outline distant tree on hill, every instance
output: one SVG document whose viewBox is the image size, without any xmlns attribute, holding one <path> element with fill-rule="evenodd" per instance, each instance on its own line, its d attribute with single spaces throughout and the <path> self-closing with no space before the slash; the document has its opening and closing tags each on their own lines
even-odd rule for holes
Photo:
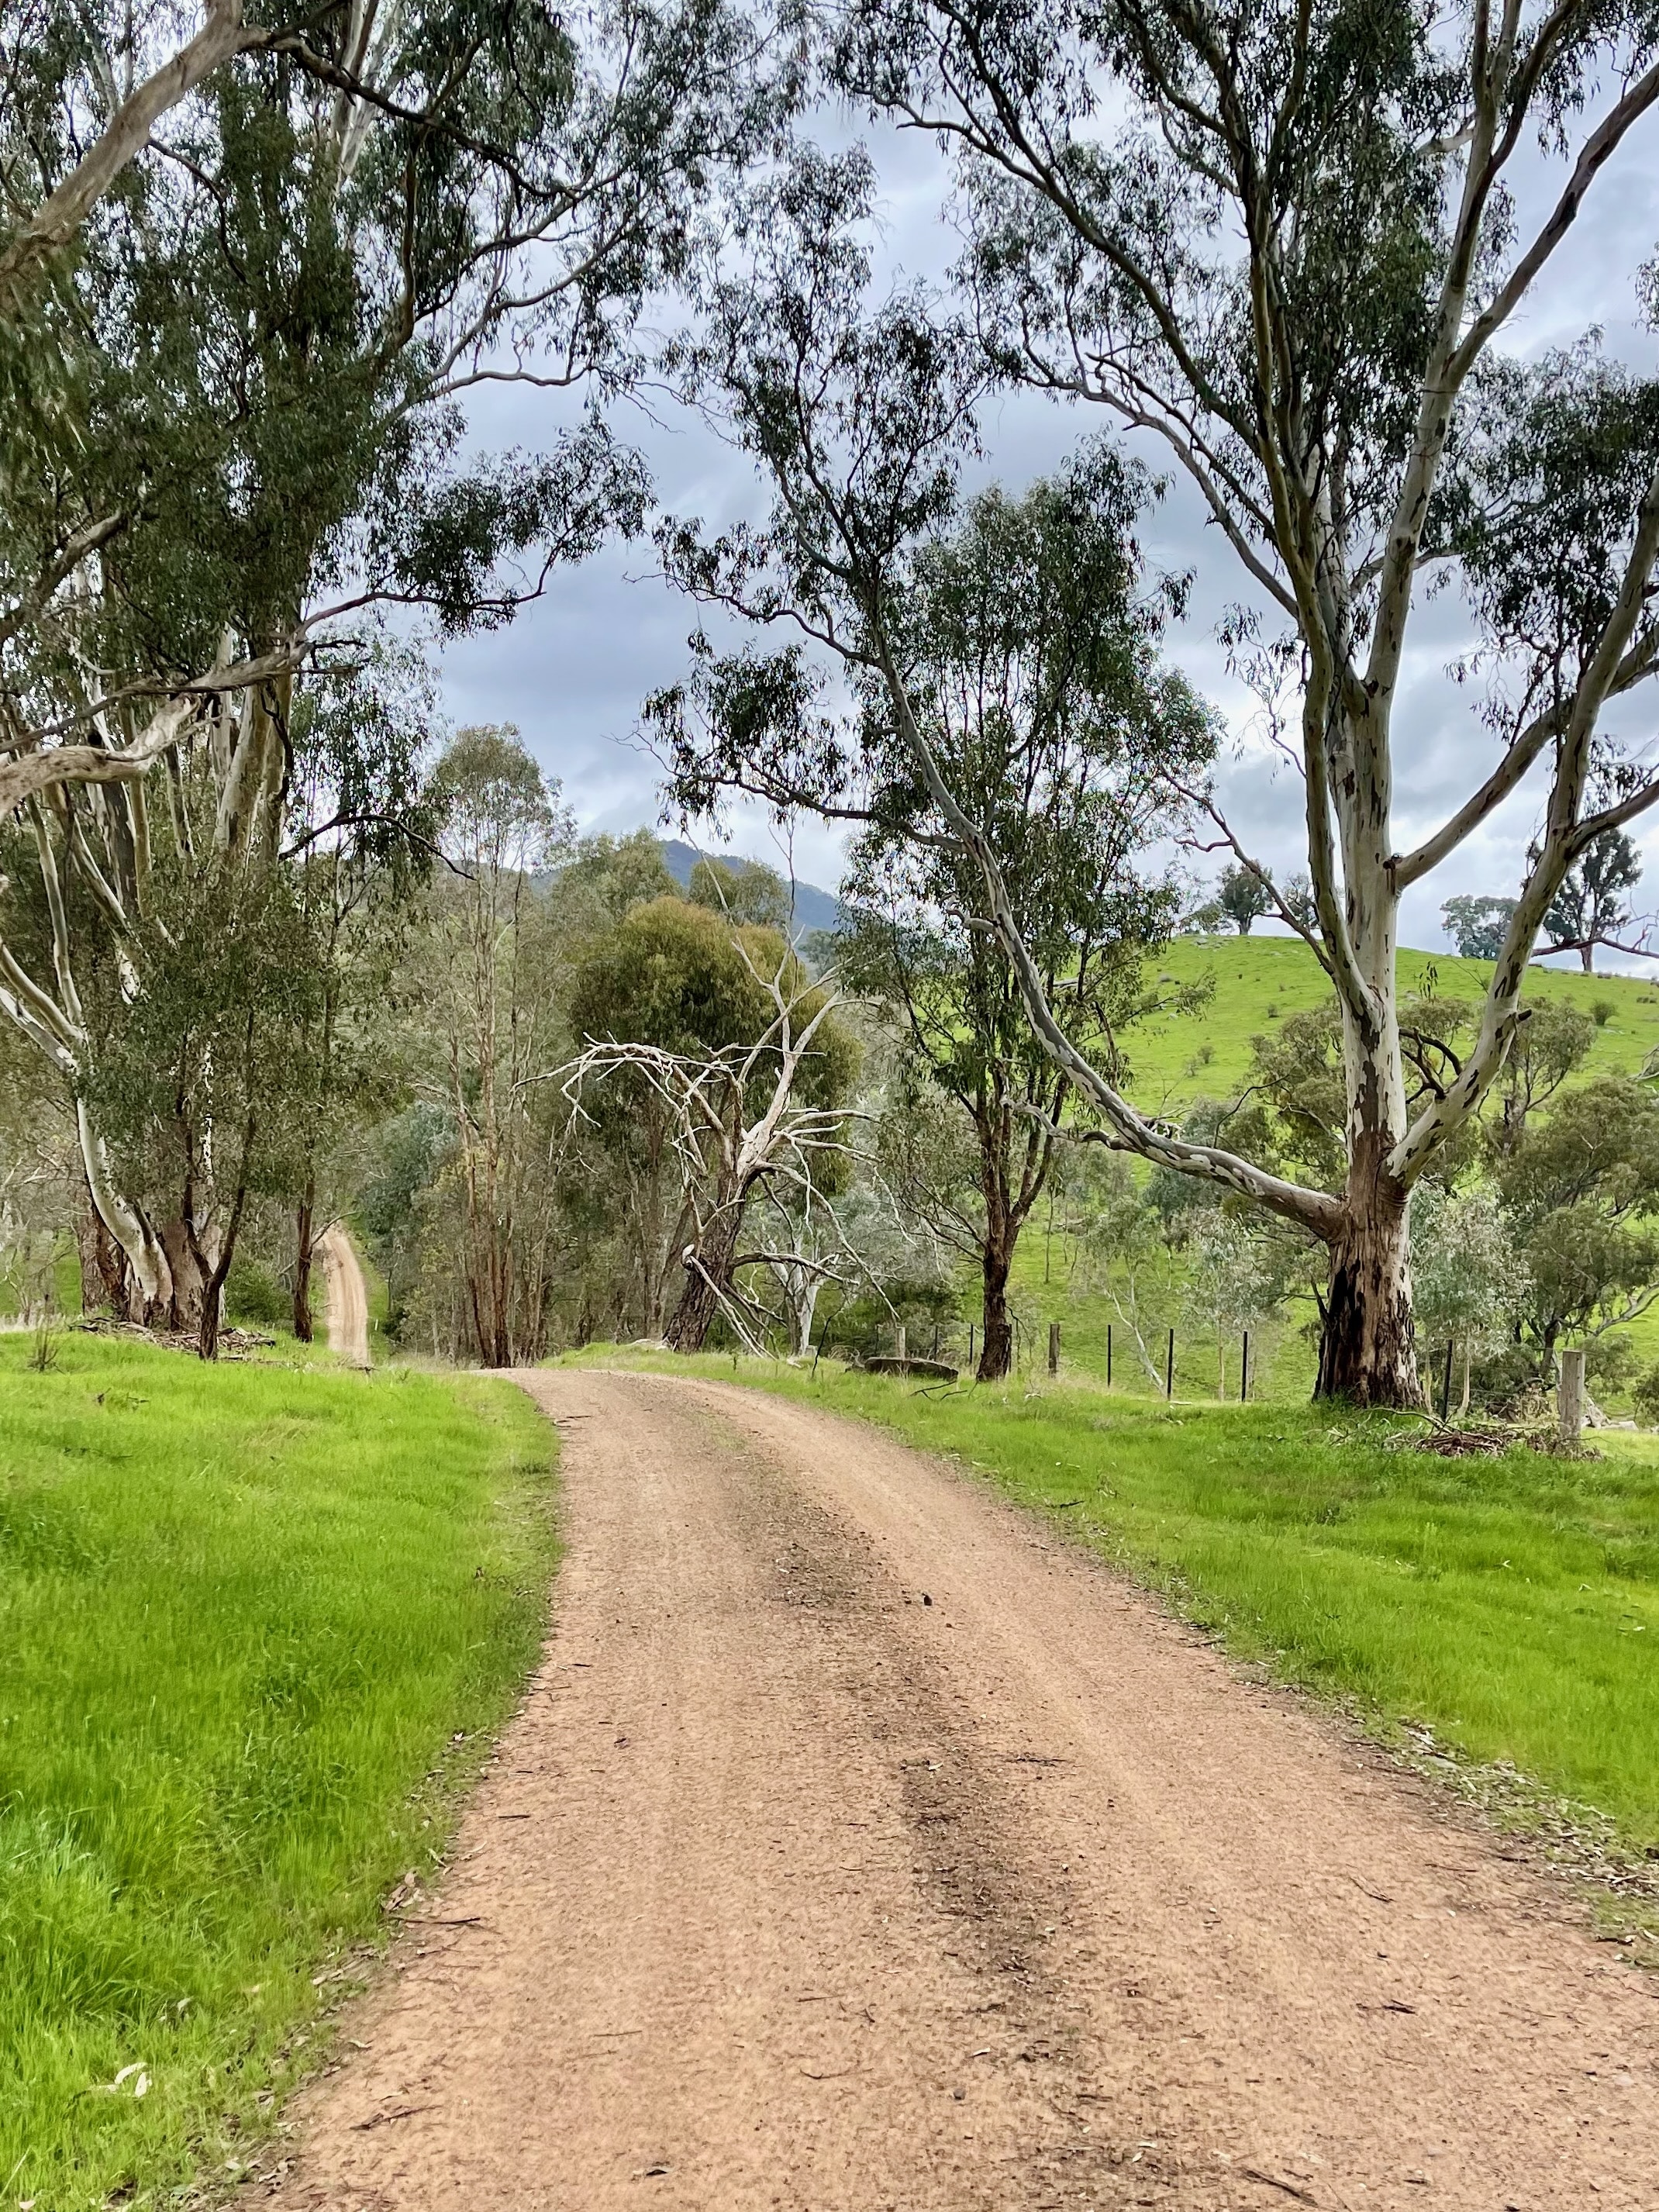
<svg viewBox="0 0 1659 2212">
<path fill-rule="evenodd" d="M 1451 935 L 1459 957 L 1495 961 L 1500 955 L 1517 902 L 1511 898 L 1462 894 L 1446 902 L 1441 908 L 1443 924 Z"/>
<path fill-rule="evenodd" d="M 1222 915 L 1242 936 L 1249 936 L 1254 921 L 1274 909 L 1275 902 L 1267 884 L 1256 871 L 1236 865 L 1229 867 L 1221 878 L 1216 902 Z"/>
<path fill-rule="evenodd" d="M 1613 829 L 1596 839 L 1568 872 L 1544 918 L 1544 931 L 1554 951 L 1577 951 L 1585 973 L 1593 973 L 1596 945 L 1632 952 L 1645 949 L 1639 942 L 1620 943 L 1636 920 L 1624 896 L 1641 878 L 1642 863 L 1633 842 L 1624 831 Z"/>
</svg>

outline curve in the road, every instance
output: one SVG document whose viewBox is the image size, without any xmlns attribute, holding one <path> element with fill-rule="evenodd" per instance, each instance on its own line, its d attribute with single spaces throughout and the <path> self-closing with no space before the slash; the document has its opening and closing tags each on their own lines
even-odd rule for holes
<svg viewBox="0 0 1659 2212">
<path fill-rule="evenodd" d="M 367 1287 L 362 1267 L 347 1231 L 340 1223 L 331 1224 L 316 1241 L 325 1267 L 326 1328 L 329 1348 L 349 1364 L 368 1369 Z"/>
<path fill-rule="evenodd" d="M 1659 1990 L 1590 1941 L 1571 1901 L 1377 1756 L 1290 1697 L 1248 1684 L 1152 1601 L 975 1485 L 868 1431 L 794 1405 L 702 1382 L 565 1370 L 521 1378 L 562 1431 L 567 1552 L 546 1659 L 467 1819 L 441 1903 L 419 1906 L 386 1982 L 353 2027 L 362 2052 L 311 2094 L 280 2206 L 552 2212 L 1033 2212 L 1048 2207 L 1357 2212 L 1653 2212 L 1659 2201 Z"/>
</svg>

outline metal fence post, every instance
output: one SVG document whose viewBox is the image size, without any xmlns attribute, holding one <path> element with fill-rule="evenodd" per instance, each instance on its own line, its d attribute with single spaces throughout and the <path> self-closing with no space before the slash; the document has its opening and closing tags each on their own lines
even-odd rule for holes
<svg viewBox="0 0 1659 2212">
<path fill-rule="evenodd" d="M 1060 1363 L 1060 1325 L 1058 1321 L 1050 1320 L 1048 1329 L 1048 1371 L 1051 1376 L 1057 1375 Z"/>
<path fill-rule="evenodd" d="M 1173 1393 L 1173 1379 L 1175 1358 L 1175 1331 L 1170 1328 L 1168 1336 L 1168 1346 L 1166 1366 L 1166 1399 L 1172 1400 Z"/>
</svg>

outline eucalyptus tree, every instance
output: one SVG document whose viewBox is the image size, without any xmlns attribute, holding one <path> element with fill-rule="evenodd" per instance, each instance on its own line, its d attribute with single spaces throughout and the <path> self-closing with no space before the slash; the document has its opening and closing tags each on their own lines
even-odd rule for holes
<svg viewBox="0 0 1659 2212">
<path fill-rule="evenodd" d="M 551 1224 L 548 1133 L 533 1115 L 530 1085 L 553 1048 L 559 1012 L 541 983 L 535 939 L 538 902 L 533 878 L 570 845 L 574 824 L 514 726 L 465 728 L 447 746 L 434 773 L 434 794 L 444 813 L 443 847 L 459 872 L 431 884 L 422 972 L 434 1045 L 433 1089 L 450 1117 L 461 1205 L 460 1266 L 476 1353 L 483 1364 L 501 1368 L 539 1353 Z"/>
<path fill-rule="evenodd" d="M 918 720 L 942 775 L 997 849 L 1005 890 L 1052 1008 L 1076 1049 L 1105 1069 L 1121 1066 L 1118 1031 L 1143 1008 L 1142 959 L 1170 933 L 1180 897 L 1169 870 L 1171 782 L 1200 780 L 1215 749 L 1211 718 L 1181 678 L 1159 665 L 1158 639 L 1185 586 L 1176 576 L 1144 582 L 1133 532 L 1152 488 L 1144 473 L 1097 447 L 1017 500 L 994 489 L 973 499 L 956 525 L 923 543 L 886 618 Z M 991 927 L 984 879 L 971 855 L 951 839 L 895 719 L 884 686 L 865 684 L 862 716 L 836 740 L 836 763 L 854 765 L 854 782 L 837 793 L 842 813 L 861 816 L 842 894 L 854 921 L 836 946 L 836 971 L 848 986 L 889 1011 L 902 1054 L 969 1119 L 977 1193 L 929 1211 L 934 1227 L 973 1254 L 984 1299 L 980 1379 L 1006 1376 L 1014 1356 L 1007 1288 L 1019 1237 L 1047 1186 L 1074 1085 L 1032 1035 L 1006 947 Z M 716 781 L 762 791 L 776 805 L 822 802 L 826 793 L 788 777 L 811 763 L 757 754 L 755 741 L 769 704 L 789 696 L 789 669 L 739 659 L 701 667 L 691 688 L 698 714 L 689 723 L 681 694 L 654 700 L 649 715 L 681 769 L 680 798 L 708 802 Z"/>
<path fill-rule="evenodd" d="M 974 328 L 957 337 L 902 294 L 866 307 L 869 263 L 846 227 L 868 194 L 849 162 L 803 161 L 764 206 L 741 210 L 693 366 L 778 490 L 769 527 L 707 547 L 689 530 L 669 546 L 684 580 L 771 617 L 797 611 L 814 634 L 881 677 L 949 830 L 975 858 L 1036 1032 L 1123 1146 L 1286 1214 L 1328 1247 L 1330 1285 L 1317 1387 L 1366 1403 L 1416 1401 L 1409 1265 L 1410 1192 L 1491 1090 L 1522 1021 L 1522 981 L 1547 914 L 1578 858 L 1659 799 L 1659 782 L 1632 757 L 1623 795 L 1601 800 L 1595 771 L 1622 749 L 1615 713 L 1659 668 L 1652 584 L 1659 544 L 1659 387 L 1577 349 L 1523 368 L 1496 350 L 1568 240 L 1609 160 L 1659 95 L 1654 33 L 1638 12 L 1577 3 L 1440 14 L 1412 0 L 1193 9 L 1182 1 L 858 0 L 840 12 L 836 70 L 846 88 L 961 149 Z M 1282 624 L 1300 680 L 1300 744 L 1311 910 L 1276 895 L 1273 911 L 1305 937 L 1337 990 L 1343 1020 L 1346 1177 L 1335 1194 L 1265 1174 L 1222 1146 L 1176 1142 L 1070 1046 L 1002 886 L 994 847 L 931 754 L 889 617 L 913 545 L 948 500 L 975 396 L 974 337 L 998 369 L 1102 408 L 1125 428 L 1158 438 L 1197 488 L 1256 605 Z M 1538 790 L 1543 820 L 1458 1079 L 1408 1115 L 1395 979 L 1399 904 L 1523 786 Z M 1407 853 L 1393 836 L 1396 702 L 1422 597 L 1437 577 L 1458 586 L 1474 629 L 1498 759 L 1439 826 Z M 1552 204 L 1534 223 L 1514 173 L 1538 139 L 1534 172 L 1559 165 Z M 1235 859 L 1271 890 L 1267 872 L 1223 822 Z"/>
<path fill-rule="evenodd" d="M 855 0 L 838 15 L 840 80 L 884 112 L 949 138 L 961 154 L 976 315 L 1007 369 L 1160 440 L 1196 489 L 1238 564 L 1242 591 L 1282 623 L 1301 664 L 1300 745 L 1316 947 L 1344 1012 L 1348 1176 L 1337 1208 L 1261 1193 L 1317 1227 L 1332 1249 L 1332 1291 L 1320 1387 L 1387 1403 L 1414 1398 L 1408 1250 L 1409 1193 L 1492 1083 L 1522 1019 L 1522 978 L 1546 915 L 1580 856 L 1659 797 L 1644 770 L 1615 799 L 1596 795 L 1596 758 L 1620 749 L 1605 709 L 1652 677 L 1659 649 L 1649 597 L 1659 537 L 1659 392 L 1644 377 L 1575 347 L 1525 368 L 1500 351 L 1570 246 L 1609 164 L 1659 98 L 1659 40 L 1645 10 L 1558 0 L 1440 9 L 1424 0 L 1192 8 L 1183 1 Z M 1395 1009 L 1398 905 L 1531 777 L 1543 817 L 1460 1082 L 1407 1117 Z M 1498 758 L 1436 829 L 1409 851 L 1396 849 L 1392 825 L 1401 678 L 1426 591 L 1449 581 L 1463 592 L 1487 668 Z"/>
<path fill-rule="evenodd" d="M 1641 878 L 1643 863 L 1628 833 L 1612 828 L 1591 842 L 1565 874 L 1544 918 L 1543 929 L 1553 951 L 1578 952 L 1584 974 L 1593 974 L 1597 945 L 1632 954 L 1650 950 L 1644 939 L 1632 939 L 1631 931 L 1642 928 L 1626 898 Z"/>
<path fill-rule="evenodd" d="M 762 33 L 708 0 L 615 0 L 572 26 L 532 0 L 478 10 L 343 0 L 268 18 L 163 112 L 64 231 L 36 220 L 76 178 L 88 141 L 118 125 L 130 57 L 144 57 L 178 20 L 172 7 L 74 9 L 33 0 L 40 51 L 21 36 L 0 101 L 0 164 L 17 308 L 0 326 L 0 812 L 25 811 L 6 837 L 13 889 L 0 915 L 0 1009 L 78 1089 L 87 1061 L 87 977 L 104 960 L 143 989 L 137 951 L 157 870 L 206 855 L 251 882 L 281 864 L 289 842 L 304 684 L 346 680 L 372 656 L 375 607 L 425 606 L 446 632 L 500 621 L 611 532 L 638 529 L 647 494 L 643 468 L 593 413 L 538 458 L 465 456 L 464 394 L 502 375 L 613 392 L 636 374 L 633 328 L 642 298 L 678 268 L 708 179 L 771 125 Z M 118 1188 L 83 1097 L 82 1146 L 94 1206 L 123 1252 L 134 1311 L 175 1304 L 171 1267 L 148 1194 Z M 331 835 L 371 836 L 397 812 L 362 760 L 343 779 L 356 794 Z M 165 761 L 164 806 L 147 798 L 144 776 Z"/>
</svg>

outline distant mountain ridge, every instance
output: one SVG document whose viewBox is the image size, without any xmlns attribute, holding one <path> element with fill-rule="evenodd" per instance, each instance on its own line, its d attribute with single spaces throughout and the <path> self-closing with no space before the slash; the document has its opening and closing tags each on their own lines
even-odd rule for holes
<svg viewBox="0 0 1659 2212">
<path fill-rule="evenodd" d="M 793 878 L 789 884 L 794 912 L 794 937 L 800 938 L 822 931 L 834 931 L 842 925 L 846 915 L 838 897 L 816 885 Z M 750 865 L 770 867 L 771 864 L 736 854 L 705 853 L 680 839 L 658 839 L 659 847 L 669 872 L 683 887 L 688 886 L 696 861 L 704 858 L 721 860 L 739 871 Z"/>
</svg>

